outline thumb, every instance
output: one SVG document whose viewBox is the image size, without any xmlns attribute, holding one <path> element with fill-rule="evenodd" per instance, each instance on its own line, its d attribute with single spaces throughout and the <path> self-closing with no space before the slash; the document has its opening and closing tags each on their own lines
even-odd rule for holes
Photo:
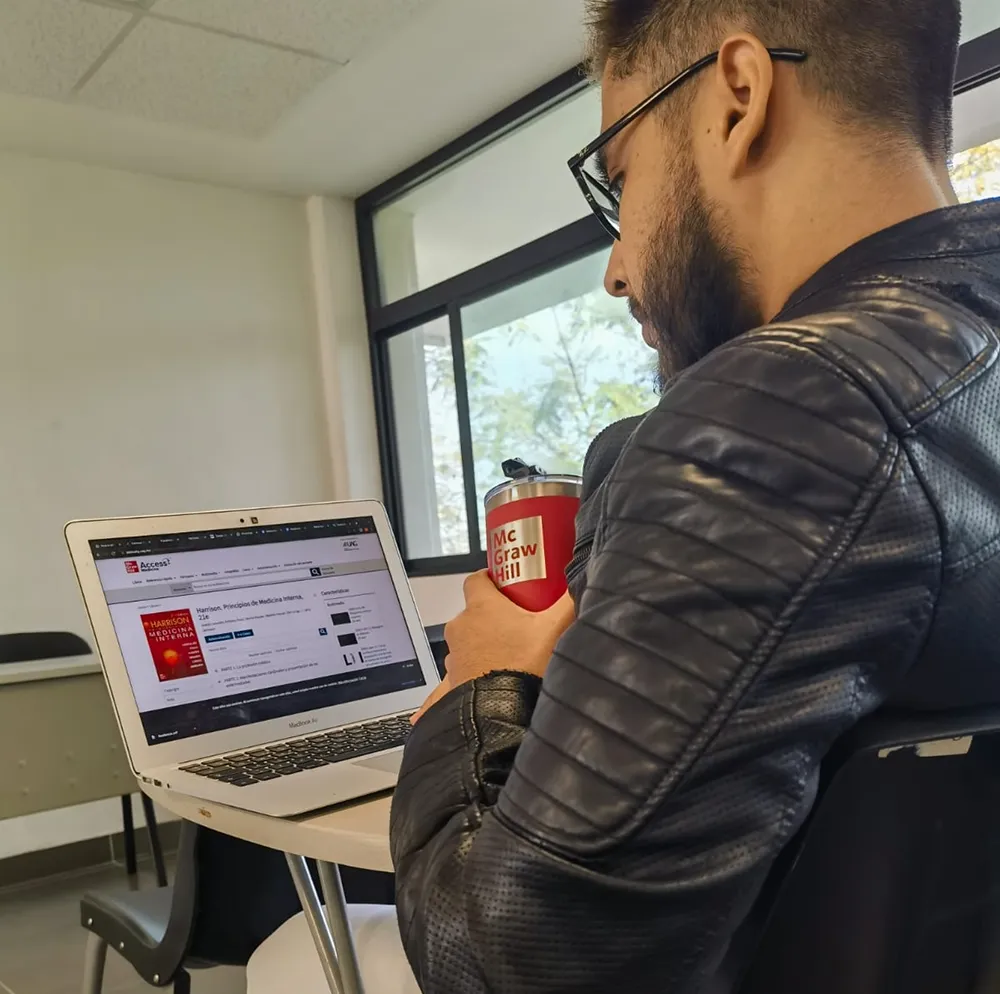
<svg viewBox="0 0 1000 994">
<path fill-rule="evenodd" d="M 463 585 L 463 591 L 467 605 L 487 598 L 497 593 L 497 588 L 488 570 L 481 570 L 467 577 Z"/>
<path fill-rule="evenodd" d="M 560 633 L 564 632 L 572 623 L 575 619 L 575 604 L 568 590 L 554 605 L 547 610 L 546 614 L 554 630 Z"/>
</svg>

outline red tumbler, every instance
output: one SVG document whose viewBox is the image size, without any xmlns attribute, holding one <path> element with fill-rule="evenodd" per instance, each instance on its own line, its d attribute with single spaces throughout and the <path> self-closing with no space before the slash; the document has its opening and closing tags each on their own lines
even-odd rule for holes
<svg viewBox="0 0 1000 994">
<path fill-rule="evenodd" d="M 489 571 L 497 587 L 509 598 L 524 609 L 534 612 L 543 611 L 555 604 L 567 589 L 565 570 L 572 557 L 575 541 L 575 519 L 580 506 L 582 481 L 579 477 L 531 472 L 501 484 L 488 493 L 485 500 Z"/>
</svg>

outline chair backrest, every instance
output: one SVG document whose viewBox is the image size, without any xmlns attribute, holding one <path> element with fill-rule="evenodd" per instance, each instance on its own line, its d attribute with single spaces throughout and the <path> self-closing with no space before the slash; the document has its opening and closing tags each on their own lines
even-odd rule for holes
<svg viewBox="0 0 1000 994">
<path fill-rule="evenodd" d="M 91 654 L 91 648 L 81 637 L 69 632 L 38 632 L 28 633 L 0 634 L 0 664 L 25 662 L 82 656 Z"/>
<path fill-rule="evenodd" d="M 425 629 L 435 661 L 438 667 L 439 673 L 443 677 L 445 673 L 445 662 L 448 652 L 448 648 L 444 636 L 444 631 L 445 627 L 442 623 L 438 625 L 429 626 Z"/>
<path fill-rule="evenodd" d="M 189 822 L 183 822 L 174 876 L 172 905 L 165 935 L 157 951 L 157 972 L 169 977 L 186 962 L 194 961 L 209 965 L 245 966 L 258 946 L 301 909 L 283 853 L 227 836 Z"/>
<path fill-rule="evenodd" d="M 750 965 L 733 989 L 742 994 L 977 994 L 1000 990 L 1000 710 L 936 715 L 877 714 L 837 747 L 825 767 L 819 796 L 808 824 L 776 865 L 734 950 L 753 949 L 741 958 Z"/>
</svg>

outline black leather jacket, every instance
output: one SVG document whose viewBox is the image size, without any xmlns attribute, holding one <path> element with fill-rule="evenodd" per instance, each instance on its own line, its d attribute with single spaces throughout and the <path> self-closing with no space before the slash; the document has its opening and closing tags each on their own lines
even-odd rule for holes
<svg viewBox="0 0 1000 994">
<path fill-rule="evenodd" d="M 408 957 L 425 994 L 493 992 L 687 992 L 699 990 L 714 970 L 781 848 L 803 822 L 815 797 L 819 765 L 832 743 L 864 715 L 888 702 L 936 709 L 1000 698 L 1000 200 L 919 217 L 860 242 L 824 267 L 793 298 L 775 321 L 720 348 L 672 383 L 658 407 L 636 430 L 604 487 L 591 557 L 578 590 L 577 620 L 560 641 L 544 682 L 515 672 L 490 676 L 454 691 L 426 715 L 411 735 L 393 807 L 392 835 L 399 919 Z"/>
</svg>

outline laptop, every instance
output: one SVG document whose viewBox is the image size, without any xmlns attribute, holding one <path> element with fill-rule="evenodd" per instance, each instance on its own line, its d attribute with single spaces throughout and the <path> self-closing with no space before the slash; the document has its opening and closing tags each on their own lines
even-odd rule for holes
<svg viewBox="0 0 1000 994">
<path fill-rule="evenodd" d="M 383 506 L 376 500 L 208 513 L 71 522 L 65 533 L 131 766 L 141 782 L 272 816 L 292 816 L 394 788 L 411 717 L 440 679 Z"/>
</svg>

